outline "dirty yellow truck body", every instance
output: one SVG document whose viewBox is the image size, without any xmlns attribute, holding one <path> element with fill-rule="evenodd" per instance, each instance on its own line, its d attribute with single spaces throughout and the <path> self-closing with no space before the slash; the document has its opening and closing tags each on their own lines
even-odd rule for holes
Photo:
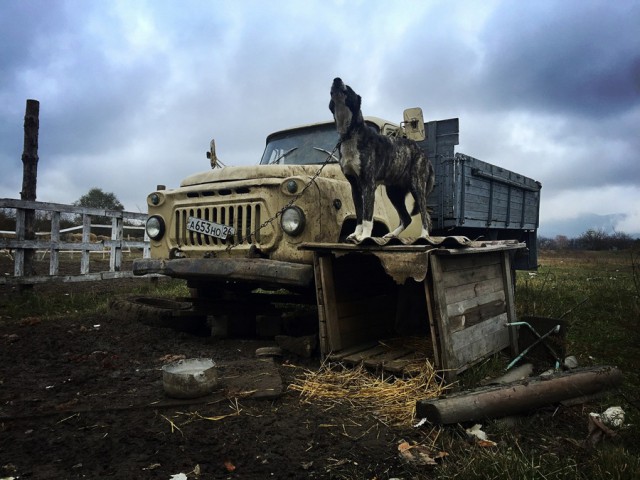
<svg viewBox="0 0 640 480">
<path fill-rule="evenodd" d="M 355 230 L 356 218 L 350 187 L 340 168 L 335 147 L 339 136 L 332 121 L 275 132 L 268 136 L 260 165 L 218 168 L 212 159 L 212 169 L 185 178 L 178 188 L 168 189 L 161 187 L 147 196 L 148 211 L 147 232 L 150 238 L 151 258 L 134 261 L 134 275 L 161 274 L 184 279 L 195 289 L 275 287 L 306 289 L 313 287 L 313 253 L 299 248 L 304 242 L 333 243 L 342 241 Z M 425 123 L 427 137 L 418 144 L 426 151 L 434 166 L 436 177 L 435 188 L 428 201 L 432 214 L 434 235 L 464 235 L 476 239 L 497 240 L 514 239 L 527 244 L 526 252 L 513 260 L 516 268 L 534 269 L 537 264 L 536 237 L 539 216 L 540 184 L 531 179 L 453 151 L 458 142 L 458 118 Z M 384 185 L 376 191 L 373 236 L 382 236 L 398 227 L 399 219 L 386 194 Z M 383 134 L 402 136 L 404 129 L 377 117 L 365 117 L 369 127 Z M 401 237 L 416 237 L 421 233 L 419 216 L 415 215 L 410 226 L 402 233 Z M 213 226 L 234 231 L 224 239 L 205 233 Z M 406 206 L 412 211 L 413 201 L 409 195 Z M 213 143 L 209 158 L 216 159 Z"/>
</svg>

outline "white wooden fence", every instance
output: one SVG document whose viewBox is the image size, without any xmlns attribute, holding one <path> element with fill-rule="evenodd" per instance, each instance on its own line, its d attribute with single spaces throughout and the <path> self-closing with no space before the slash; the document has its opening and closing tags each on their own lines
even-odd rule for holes
<svg viewBox="0 0 640 480">
<path fill-rule="evenodd" d="M 15 210 L 16 226 L 14 238 L 0 238 L 0 249 L 11 252 L 14 263 L 13 276 L 9 275 L 0 276 L 0 284 L 29 284 L 59 282 L 93 281 L 98 280 L 129 277 L 133 276 L 131 271 L 122 269 L 122 252 L 140 248 L 142 257 L 147 258 L 149 254 L 149 239 L 144 230 L 144 223 L 148 214 L 131 212 L 108 210 L 34 201 L 27 201 L 2 198 L 0 202 L 0 209 Z M 28 210 L 43 212 L 51 219 L 51 232 L 38 232 L 35 240 L 25 240 L 25 215 Z M 49 275 L 29 275 L 25 270 L 25 254 L 27 250 L 49 254 Z M 60 275 L 60 254 L 64 252 L 80 252 L 80 264 L 79 275 Z M 90 272 L 90 254 L 95 252 L 104 253 L 109 252 L 109 271 Z M 82 215 L 82 227 L 60 230 L 61 214 Z M 91 241 L 91 227 L 110 228 L 111 236 L 98 241 Z M 124 241 L 124 229 L 142 230 L 144 241 Z M 71 242 L 61 238 L 61 234 L 76 229 L 82 231 L 81 242 Z M 107 217 L 111 219 L 111 225 L 92 225 L 91 221 L 92 217 Z M 125 220 L 140 222 L 139 226 L 125 224 Z"/>
</svg>

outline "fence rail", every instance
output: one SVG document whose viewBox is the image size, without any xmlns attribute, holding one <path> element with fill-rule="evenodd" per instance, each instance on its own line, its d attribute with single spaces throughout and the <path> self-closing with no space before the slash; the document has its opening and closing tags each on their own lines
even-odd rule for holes
<svg viewBox="0 0 640 480">
<path fill-rule="evenodd" d="M 0 202 L 0 209 L 15 211 L 15 232 L 2 232 L 13 234 L 16 238 L 0 238 L 0 249 L 13 253 L 14 270 L 12 275 L 0 276 L 0 284 L 30 284 L 60 282 L 73 282 L 133 277 L 131 270 L 123 270 L 122 250 L 141 249 L 143 259 L 149 257 L 149 238 L 144 231 L 143 240 L 128 241 L 124 239 L 124 230 L 144 230 L 143 224 L 148 215 L 141 213 L 100 209 L 61 204 L 2 198 Z M 26 240 L 25 219 L 26 211 L 45 212 L 51 223 L 50 232 L 38 232 L 34 240 Z M 48 275 L 35 275 L 25 271 L 25 254 L 28 250 L 50 254 Z M 60 252 L 80 252 L 80 275 L 68 275 L 60 274 Z M 95 252 L 105 253 L 109 252 L 109 271 L 90 272 L 90 253 Z M 63 214 L 82 216 L 82 226 L 60 230 L 60 221 Z M 70 241 L 61 237 L 61 233 L 69 232 L 81 229 L 82 234 L 79 242 Z M 103 236 L 99 241 L 91 231 L 92 227 L 109 228 L 110 236 Z M 92 217 L 106 217 L 111 219 L 111 225 L 92 225 L 91 221 Z M 125 225 L 125 221 L 140 222 L 140 225 Z"/>
</svg>

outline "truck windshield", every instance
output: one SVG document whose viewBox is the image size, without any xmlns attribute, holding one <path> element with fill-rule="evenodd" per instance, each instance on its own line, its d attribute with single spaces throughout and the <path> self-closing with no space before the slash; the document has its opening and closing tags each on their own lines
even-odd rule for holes
<svg viewBox="0 0 640 480">
<path fill-rule="evenodd" d="M 260 163 L 261 165 L 274 164 L 294 164 L 298 165 L 309 164 L 320 164 L 324 162 L 335 147 L 339 138 L 334 123 L 306 128 L 288 131 L 271 136 L 268 141 Z M 334 154 L 332 161 L 337 161 L 337 154 Z"/>
</svg>

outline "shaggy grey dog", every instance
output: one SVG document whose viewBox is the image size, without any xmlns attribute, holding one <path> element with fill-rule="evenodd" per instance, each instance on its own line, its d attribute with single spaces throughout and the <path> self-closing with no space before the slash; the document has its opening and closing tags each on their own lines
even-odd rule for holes
<svg viewBox="0 0 640 480">
<path fill-rule="evenodd" d="M 356 229 L 347 239 L 358 241 L 371 236 L 373 225 L 374 200 L 376 187 L 380 184 L 384 184 L 389 198 L 396 209 L 400 218 L 400 224 L 396 229 L 388 233 L 385 238 L 396 237 L 411 223 L 411 217 L 405 205 L 406 195 L 411 193 L 415 201 L 414 210 L 419 210 L 422 222 L 421 237 L 428 237 L 431 226 L 431 220 L 427 207 L 427 199 L 434 187 L 434 170 L 426 154 L 415 141 L 399 137 L 390 137 L 377 133 L 365 124 L 361 110 L 361 97 L 339 78 L 335 78 L 330 90 L 331 98 L 329 107 L 333 115 L 340 138 L 339 147 L 341 168 L 351 186 L 357 221 Z"/>
</svg>

